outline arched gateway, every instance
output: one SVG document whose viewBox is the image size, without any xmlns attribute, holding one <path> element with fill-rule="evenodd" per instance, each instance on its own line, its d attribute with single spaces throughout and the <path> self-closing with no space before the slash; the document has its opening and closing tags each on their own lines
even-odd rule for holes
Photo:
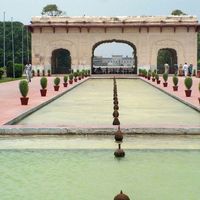
<svg viewBox="0 0 200 200">
<path fill-rule="evenodd" d="M 197 65 L 197 33 L 200 29 L 200 25 L 195 16 L 176 16 L 156 17 L 152 16 L 122 17 L 89 17 L 85 16 L 81 17 L 55 17 L 44 16 L 40 17 L 33 17 L 29 28 L 32 33 L 32 64 L 38 68 L 52 69 L 53 73 L 65 73 L 66 69 L 90 68 L 92 68 L 92 61 L 94 54 L 94 49 L 103 42 L 110 42 L 114 41 L 129 44 L 135 50 L 135 60 L 137 64 L 137 72 L 139 67 L 148 67 L 152 69 L 157 69 L 158 63 L 158 55 L 160 51 L 166 50 L 173 55 L 170 57 L 174 60 L 169 64 L 182 64 L 186 62 L 194 65 L 195 69 Z M 70 68 L 66 62 L 56 65 L 56 52 L 61 48 L 63 55 L 67 55 L 67 60 L 71 62 Z"/>
</svg>

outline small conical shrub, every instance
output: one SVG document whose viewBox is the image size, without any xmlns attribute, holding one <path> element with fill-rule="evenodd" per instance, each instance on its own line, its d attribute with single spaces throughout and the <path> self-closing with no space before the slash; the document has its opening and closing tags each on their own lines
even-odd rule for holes
<svg viewBox="0 0 200 200">
<path fill-rule="evenodd" d="M 60 83 L 60 78 L 58 77 L 57 76 L 54 80 L 54 83 L 57 87 Z"/>
<path fill-rule="evenodd" d="M 25 97 L 27 96 L 29 89 L 28 82 L 25 80 L 21 80 L 19 83 L 19 89 L 22 96 Z"/>
<path fill-rule="evenodd" d="M 186 77 L 184 81 L 185 87 L 188 89 L 186 90 L 190 90 L 192 86 L 193 82 L 191 77 Z"/>
<path fill-rule="evenodd" d="M 73 80 L 73 74 L 69 74 L 69 80 Z"/>
<path fill-rule="evenodd" d="M 154 71 L 152 73 L 152 78 L 155 78 L 155 74 L 156 75 Z"/>
<path fill-rule="evenodd" d="M 40 84 L 42 88 L 42 89 L 46 89 L 47 85 L 47 78 L 46 77 L 42 77 L 40 80 Z"/>
<path fill-rule="evenodd" d="M 164 81 L 167 82 L 168 78 L 168 73 L 164 73 L 163 76 Z"/>
<path fill-rule="evenodd" d="M 63 77 L 64 83 L 67 83 L 68 79 L 68 76 L 66 75 Z"/>
<path fill-rule="evenodd" d="M 174 86 L 177 86 L 178 84 L 178 78 L 175 74 L 173 77 L 173 82 Z"/>
<path fill-rule="evenodd" d="M 156 81 L 157 80 L 159 80 L 159 75 L 157 73 L 155 76 Z"/>
</svg>

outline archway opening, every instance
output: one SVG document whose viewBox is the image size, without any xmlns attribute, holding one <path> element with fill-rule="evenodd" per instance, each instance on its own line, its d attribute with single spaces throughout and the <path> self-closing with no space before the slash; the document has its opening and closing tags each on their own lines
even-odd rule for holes
<svg viewBox="0 0 200 200">
<path fill-rule="evenodd" d="M 136 49 L 135 45 L 127 41 L 119 40 L 108 40 L 104 41 L 101 41 L 97 43 L 93 46 L 92 53 L 92 61 L 91 59 L 92 67 L 92 74 L 136 74 L 137 72 L 137 60 Z"/>
<path fill-rule="evenodd" d="M 163 48 L 158 51 L 157 62 L 157 67 L 158 73 L 162 74 L 163 73 L 165 72 L 165 68 L 164 65 L 167 64 L 169 65 L 169 69 L 168 73 L 170 74 L 174 74 L 176 70 L 176 67 L 178 63 L 177 54 L 176 50 L 171 48 Z"/>
<path fill-rule="evenodd" d="M 70 73 L 71 71 L 71 60 L 70 51 L 60 48 L 62 49 L 57 49 L 52 52 L 51 63 L 51 67 L 53 75 L 54 74 L 61 74 Z"/>
</svg>

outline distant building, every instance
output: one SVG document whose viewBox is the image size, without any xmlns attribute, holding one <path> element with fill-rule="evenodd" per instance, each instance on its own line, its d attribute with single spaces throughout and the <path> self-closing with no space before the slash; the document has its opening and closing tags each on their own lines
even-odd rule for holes
<svg viewBox="0 0 200 200">
<path fill-rule="evenodd" d="M 112 57 L 106 57 L 98 56 L 94 56 L 93 63 L 94 66 L 130 66 L 130 67 L 134 66 L 134 59 L 133 57 L 129 57 L 127 56 L 123 57 L 123 55 L 112 55 Z"/>
</svg>

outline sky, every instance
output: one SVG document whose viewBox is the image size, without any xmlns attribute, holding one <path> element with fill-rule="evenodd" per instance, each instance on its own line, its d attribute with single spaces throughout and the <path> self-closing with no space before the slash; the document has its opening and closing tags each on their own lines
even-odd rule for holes
<svg viewBox="0 0 200 200">
<path fill-rule="evenodd" d="M 10 21 L 11 17 L 13 17 L 13 21 L 19 21 L 25 24 L 29 24 L 32 16 L 40 16 L 41 14 L 42 8 L 48 4 L 56 4 L 60 10 L 65 11 L 67 16 L 80 16 L 84 15 L 91 16 L 122 16 L 153 15 L 169 15 L 174 9 L 179 9 L 186 13 L 190 15 L 196 15 L 200 21 L 200 0 L 50 0 L 0 0 L 0 21 L 3 21 L 3 13 L 5 10 L 6 16 L 6 20 Z M 104 52 L 103 50 L 100 51 Z"/>
</svg>

